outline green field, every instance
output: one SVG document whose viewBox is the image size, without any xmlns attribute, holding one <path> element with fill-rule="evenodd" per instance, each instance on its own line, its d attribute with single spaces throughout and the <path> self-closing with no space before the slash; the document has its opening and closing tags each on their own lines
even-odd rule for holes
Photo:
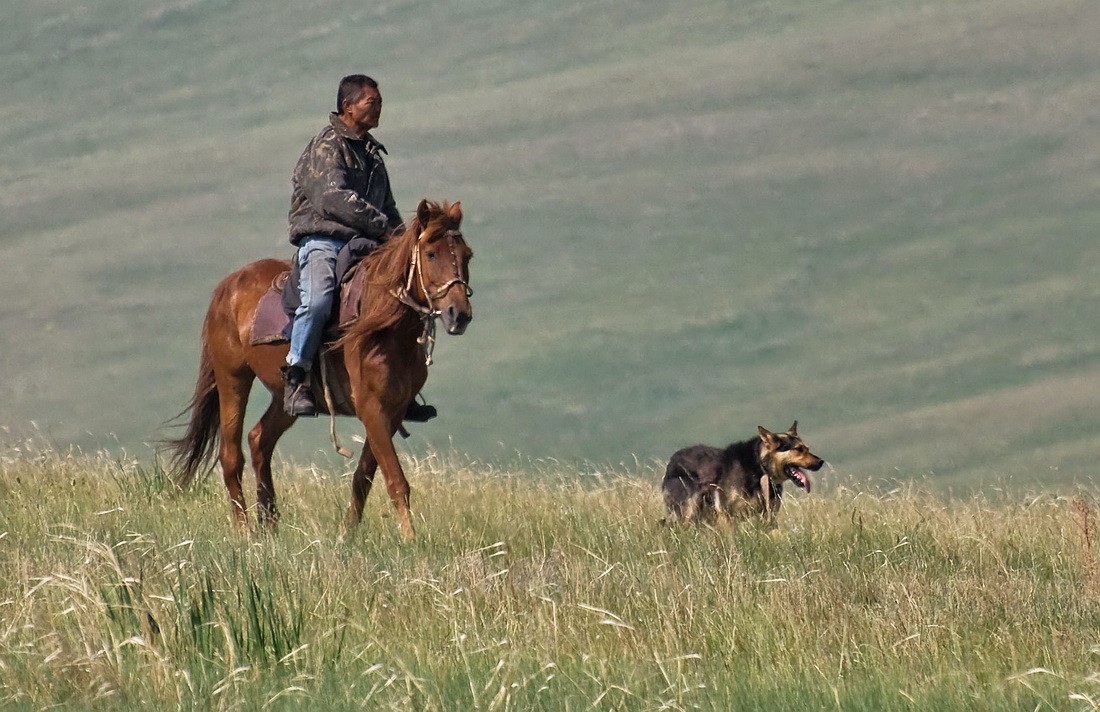
<svg viewBox="0 0 1100 712">
<path fill-rule="evenodd" d="M 418 537 L 402 543 L 384 494 L 373 493 L 362 526 L 342 543 L 336 537 L 350 484 L 339 472 L 287 467 L 276 478 L 283 514 L 277 537 L 245 536 L 230 531 L 227 500 L 217 479 L 181 494 L 157 470 L 123 458 L 74 457 L 19 445 L 0 456 L 0 710 L 136 710 L 608 710 L 1094 710 L 1100 708 L 1100 576 L 1096 488 L 1065 497 L 1042 493 L 1021 497 L 993 491 L 950 502 L 915 486 L 886 491 L 853 482 L 787 498 L 775 534 L 745 526 L 665 528 L 651 469 L 575 473 L 547 463 L 516 471 L 431 455 L 410 466 Z"/>
<path fill-rule="evenodd" d="M 284 255 L 290 171 L 303 146 L 324 121 L 341 74 L 363 70 L 379 78 L 387 104 L 380 129 L 401 209 L 408 212 L 421 197 L 462 201 L 472 248 L 475 319 L 465 337 L 441 341 L 426 393 L 444 415 L 415 432 L 407 452 L 451 451 L 493 464 L 531 457 L 581 464 L 651 462 L 691 442 L 723 443 L 798 420 L 808 442 L 841 472 L 868 479 L 928 477 L 957 491 L 1004 485 L 1068 490 L 1091 477 L 1100 418 L 1100 202 L 1100 15 L 1093 0 L 741 1 L 536 3 L 465 0 L 459 3 L 221 0 L 39 0 L 6 6 L 0 26 L 0 329 L 0 423 L 13 443 L 30 434 L 62 449 L 123 449 L 141 455 L 192 393 L 201 319 L 212 288 L 226 272 L 252 259 Z M 284 453 L 328 463 L 324 424 L 311 422 L 289 433 Z"/>
</svg>

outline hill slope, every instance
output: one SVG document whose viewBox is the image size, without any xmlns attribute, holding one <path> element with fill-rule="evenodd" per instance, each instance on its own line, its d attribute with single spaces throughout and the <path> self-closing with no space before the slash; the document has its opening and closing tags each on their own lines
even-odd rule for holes
<svg viewBox="0 0 1100 712">
<path fill-rule="evenodd" d="M 784 2 L 588 3 L 562 7 L 472 0 L 450 6 L 321 2 L 311 8 L 219 0 L 83 3 L 55 0 L 6 10 L 0 53 L 0 218 L 4 346 L 0 423 L 24 433 L 33 421 L 57 443 L 140 447 L 188 399 L 196 366 L 198 329 L 210 291 L 224 273 L 254 258 L 286 255 L 285 220 L 291 166 L 329 109 L 339 75 L 364 70 L 380 79 L 387 107 L 377 136 L 387 144 L 400 208 L 409 212 L 421 196 L 463 201 L 474 259 L 475 321 L 464 339 L 441 341 L 427 394 L 444 416 L 415 433 L 413 449 L 453 447 L 481 459 L 523 456 L 608 461 L 661 458 L 690 441 L 724 442 L 799 419 L 807 441 L 841 471 L 889 477 L 933 473 L 952 484 L 1005 478 L 1059 483 L 1086 477 L 1094 459 L 1100 372 L 1098 323 L 1100 92 L 1100 18 L 1088 0 L 949 3 Z M 288 436 L 287 450 L 325 447 L 322 424 L 306 424 Z"/>
</svg>

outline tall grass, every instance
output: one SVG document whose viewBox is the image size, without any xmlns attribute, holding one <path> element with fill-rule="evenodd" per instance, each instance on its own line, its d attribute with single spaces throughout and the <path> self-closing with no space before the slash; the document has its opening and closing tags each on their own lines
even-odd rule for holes
<svg viewBox="0 0 1100 712">
<path fill-rule="evenodd" d="M 216 477 L 192 491 L 178 492 L 158 467 L 106 456 L 79 456 L 22 447 L 9 449 L 0 463 L 0 709 L 289 709 L 543 710 L 962 709 L 1096 709 L 1100 696 L 1100 581 L 1095 494 L 1019 497 L 993 492 L 953 501 L 916 488 L 823 487 L 811 496 L 788 496 L 777 534 L 732 524 L 715 528 L 664 528 L 652 468 L 610 474 L 567 472 L 545 461 L 507 469 L 436 455 L 409 464 L 419 536 L 408 544 L 399 539 L 384 492 L 374 492 L 362 527 L 343 542 L 336 541 L 348 485 L 341 473 L 289 466 L 277 477 L 283 516 L 277 536 L 241 535 L 230 530 L 227 503 Z"/>
</svg>

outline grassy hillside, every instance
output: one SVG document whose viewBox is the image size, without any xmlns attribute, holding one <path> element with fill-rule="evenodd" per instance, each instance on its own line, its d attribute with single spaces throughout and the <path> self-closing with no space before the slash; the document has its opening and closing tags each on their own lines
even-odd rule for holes
<svg viewBox="0 0 1100 712">
<path fill-rule="evenodd" d="M 284 254 L 290 167 L 329 109 L 339 75 L 364 70 L 380 79 L 387 106 L 377 136 L 388 145 L 399 206 L 408 212 L 421 196 L 464 201 L 467 236 L 474 249 L 475 320 L 465 338 L 441 342 L 427 392 L 444 417 L 415 431 L 411 452 L 453 448 L 489 462 L 525 457 L 610 462 L 659 459 L 691 441 L 726 442 L 799 419 L 807 441 L 840 470 L 870 477 L 934 476 L 953 487 L 1009 482 L 1063 486 L 1091 475 L 1100 389 L 1100 240 L 1100 114 L 1100 16 L 1089 0 L 866 3 L 862 2 L 593 2 L 564 6 L 472 0 L 448 4 L 197 0 L 85 3 L 51 0 L 6 8 L 0 35 L 0 233 L 1 423 L 20 435 L 36 427 L 58 446 L 142 448 L 191 394 L 199 328 L 209 292 L 224 273 L 252 259 Z M 300 454 L 326 447 L 323 424 L 303 424 L 288 436 L 286 450 Z"/>
<path fill-rule="evenodd" d="M 777 534 L 747 528 L 663 528 L 652 472 L 644 468 L 582 477 L 561 469 L 497 470 L 437 456 L 418 461 L 412 471 L 419 534 L 413 542 L 401 544 L 385 496 L 374 493 L 361 529 L 342 543 L 335 539 L 349 484 L 333 471 L 283 468 L 278 477 L 284 519 L 275 538 L 232 535 L 225 496 L 214 479 L 197 491 L 178 494 L 159 473 L 132 461 L 67 457 L 46 451 L 7 449 L 0 461 L 0 703 L 5 710 L 71 709 L 394 710 L 707 710 L 822 709 L 865 710 L 1096 710 L 1099 612 L 1095 488 L 1070 497 L 985 494 L 950 503 L 912 487 L 879 494 L 840 486 L 787 498 Z"/>
</svg>

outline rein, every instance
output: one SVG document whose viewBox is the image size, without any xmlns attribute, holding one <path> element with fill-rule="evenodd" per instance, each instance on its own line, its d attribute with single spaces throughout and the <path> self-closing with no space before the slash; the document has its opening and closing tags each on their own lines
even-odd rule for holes
<svg viewBox="0 0 1100 712">
<path fill-rule="evenodd" d="M 436 319 L 442 312 L 433 305 L 433 300 L 441 297 L 457 283 L 464 286 L 468 298 L 473 292 L 459 264 L 455 248 L 455 237 L 463 237 L 460 231 L 451 229 L 444 233 L 450 250 L 455 276 L 433 292 L 429 291 L 425 282 L 420 257 L 420 245 L 427 231 L 423 230 L 419 233 L 411 257 L 405 285 L 390 292 L 398 301 L 419 313 L 422 322 L 423 332 L 416 342 L 425 348 L 425 366 L 431 366 L 433 362 L 432 354 L 434 350 L 435 340 Z M 426 299 L 427 305 L 419 303 L 412 295 L 412 291 L 417 284 Z"/>
</svg>

